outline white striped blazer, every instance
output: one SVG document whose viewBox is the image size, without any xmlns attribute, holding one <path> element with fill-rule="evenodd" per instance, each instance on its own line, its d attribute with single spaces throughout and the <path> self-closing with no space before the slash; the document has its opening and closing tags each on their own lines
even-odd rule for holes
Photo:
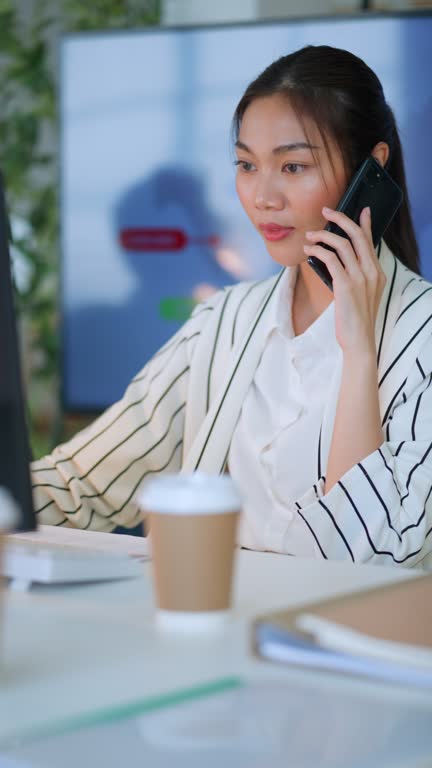
<svg viewBox="0 0 432 768">
<path fill-rule="evenodd" d="M 225 470 L 231 438 L 243 401 L 259 361 L 266 338 L 266 313 L 283 270 L 276 276 L 261 282 L 241 283 L 219 292 L 195 309 L 190 319 L 132 380 L 124 396 L 89 427 L 33 465 L 34 496 L 39 522 L 108 531 L 119 525 L 134 526 L 140 518 L 133 499 L 142 481 L 156 472 L 202 470 L 215 474 Z M 383 444 L 344 475 L 328 494 L 324 494 L 325 473 L 336 409 L 342 366 L 342 352 L 338 356 L 333 388 L 325 410 L 316 451 L 316 482 L 293 506 L 312 538 L 316 557 L 432 568 L 432 286 L 402 265 L 383 244 L 380 260 L 387 279 L 376 322 L 376 337 Z"/>
</svg>

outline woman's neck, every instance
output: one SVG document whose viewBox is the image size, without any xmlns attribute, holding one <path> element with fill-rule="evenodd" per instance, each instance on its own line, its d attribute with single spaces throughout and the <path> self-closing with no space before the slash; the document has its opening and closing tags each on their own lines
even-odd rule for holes
<svg viewBox="0 0 432 768">
<path fill-rule="evenodd" d="M 317 319 L 333 300 L 333 295 L 330 290 L 317 275 L 307 262 L 302 262 L 299 266 L 294 292 L 292 308 L 292 323 L 295 336 L 302 334 Z"/>
</svg>

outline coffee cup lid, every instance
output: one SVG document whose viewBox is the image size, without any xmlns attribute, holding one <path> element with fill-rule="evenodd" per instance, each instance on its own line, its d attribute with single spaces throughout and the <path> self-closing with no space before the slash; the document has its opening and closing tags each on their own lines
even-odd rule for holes
<svg viewBox="0 0 432 768">
<path fill-rule="evenodd" d="M 240 496 L 230 476 L 225 474 L 221 475 L 211 475 L 201 472 L 192 472 L 194 473 L 162 474 L 147 481 L 142 487 L 137 496 L 137 503 L 141 507 L 152 512 L 171 514 L 206 514 L 222 513 L 240 509 L 241 501 Z"/>
</svg>

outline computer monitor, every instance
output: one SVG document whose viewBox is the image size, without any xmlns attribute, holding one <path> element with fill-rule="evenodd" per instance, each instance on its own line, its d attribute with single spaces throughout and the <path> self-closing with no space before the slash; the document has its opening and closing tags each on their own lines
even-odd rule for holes
<svg viewBox="0 0 432 768">
<path fill-rule="evenodd" d="M 19 508 L 19 518 L 16 530 L 33 530 L 36 526 L 32 497 L 29 466 L 30 454 L 25 415 L 15 315 L 9 247 L 9 225 L 6 207 L 3 180 L 0 174 L 0 367 L 0 486 L 4 487 L 12 494 Z"/>
</svg>

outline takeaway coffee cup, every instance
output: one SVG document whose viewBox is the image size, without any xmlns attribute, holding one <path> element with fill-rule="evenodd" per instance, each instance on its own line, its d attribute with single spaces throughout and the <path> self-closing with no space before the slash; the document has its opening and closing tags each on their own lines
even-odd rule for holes
<svg viewBox="0 0 432 768">
<path fill-rule="evenodd" d="M 146 483 L 140 494 L 138 502 L 149 524 L 158 625 L 178 629 L 205 629 L 218 626 L 228 617 L 231 600 L 231 593 L 236 532 L 240 509 L 240 497 L 229 475 L 217 476 L 196 472 L 189 474 L 161 475 Z"/>
</svg>

